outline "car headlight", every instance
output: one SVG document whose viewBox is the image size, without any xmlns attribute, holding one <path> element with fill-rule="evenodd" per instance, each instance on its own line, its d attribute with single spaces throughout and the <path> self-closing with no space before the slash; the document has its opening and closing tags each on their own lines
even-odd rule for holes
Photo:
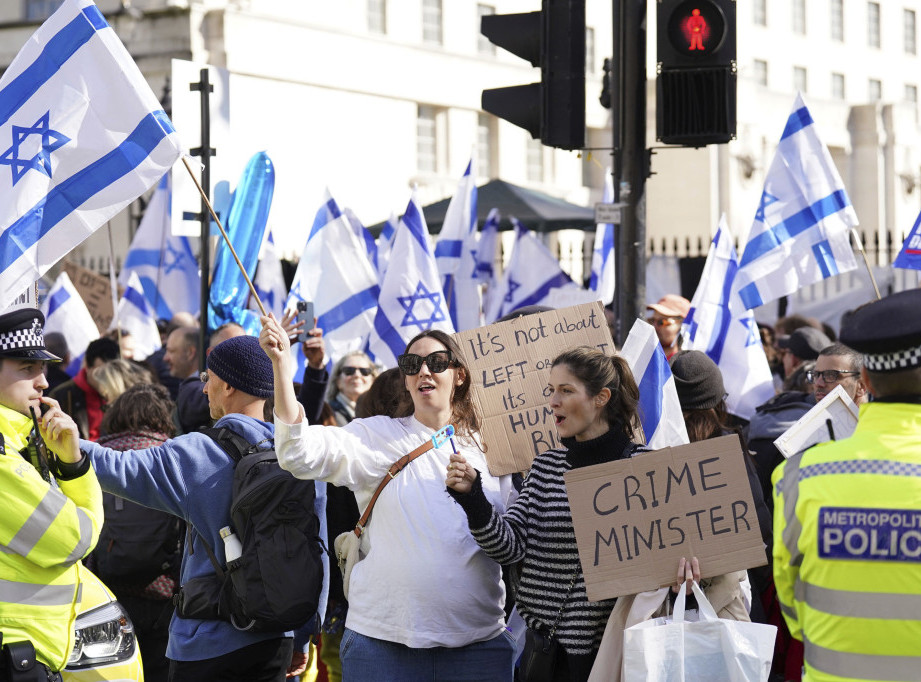
<svg viewBox="0 0 921 682">
<path fill-rule="evenodd" d="M 133 656 L 136 645 L 133 624 L 125 611 L 118 602 L 111 602 L 103 606 L 79 615 L 75 623 L 75 644 L 67 663 L 67 668 L 78 669 L 127 660 Z"/>
</svg>

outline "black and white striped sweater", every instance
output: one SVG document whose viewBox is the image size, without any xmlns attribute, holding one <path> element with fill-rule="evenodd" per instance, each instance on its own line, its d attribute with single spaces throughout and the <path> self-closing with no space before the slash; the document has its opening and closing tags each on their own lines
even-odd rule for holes
<svg viewBox="0 0 921 682">
<path fill-rule="evenodd" d="M 612 429 L 599 438 L 582 442 L 567 438 L 562 441 L 568 450 L 549 450 L 535 458 L 520 495 L 504 515 L 497 514 L 477 485 L 465 496 L 450 491 L 466 512 L 472 535 L 487 555 L 504 566 L 521 561 L 521 574 L 516 601 L 519 613 L 530 628 L 549 630 L 557 620 L 561 605 L 565 603 L 556 628 L 555 637 L 569 654 L 586 655 L 597 649 L 615 600 L 588 602 L 586 593 L 563 475 L 571 469 L 632 456 L 645 448 L 629 441 L 621 432 Z M 575 578 L 568 598 L 566 592 L 575 573 Z"/>
</svg>

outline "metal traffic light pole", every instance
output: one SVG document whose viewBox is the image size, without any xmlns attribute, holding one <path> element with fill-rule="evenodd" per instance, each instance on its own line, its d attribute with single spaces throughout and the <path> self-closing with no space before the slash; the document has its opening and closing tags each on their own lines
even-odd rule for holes
<svg viewBox="0 0 921 682">
<path fill-rule="evenodd" d="M 646 0 L 612 0 L 614 65 L 611 76 L 614 161 L 613 178 L 614 204 L 622 204 L 621 219 L 616 232 L 615 266 L 617 281 L 615 300 L 616 330 L 616 343 L 621 348 L 635 320 L 644 315 L 646 303 L 645 272 L 645 184 L 647 173 L 646 130 Z"/>
</svg>

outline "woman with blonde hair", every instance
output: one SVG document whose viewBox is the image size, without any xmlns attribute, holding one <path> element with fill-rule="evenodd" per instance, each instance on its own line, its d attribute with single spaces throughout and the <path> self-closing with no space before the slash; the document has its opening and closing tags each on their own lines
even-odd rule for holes
<svg viewBox="0 0 921 682">
<path fill-rule="evenodd" d="M 138 384 L 148 384 L 153 382 L 153 377 L 150 371 L 136 363 L 122 358 L 119 358 L 101 365 L 93 370 L 93 376 L 99 387 L 99 392 L 108 403 L 112 403 L 129 388 Z"/>
</svg>

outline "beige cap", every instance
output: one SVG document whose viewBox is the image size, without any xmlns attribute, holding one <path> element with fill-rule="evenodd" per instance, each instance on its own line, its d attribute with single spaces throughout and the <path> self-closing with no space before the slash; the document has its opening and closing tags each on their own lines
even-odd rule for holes
<svg viewBox="0 0 921 682">
<path fill-rule="evenodd" d="M 690 310 L 691 305 L 690 301 L 680 295 L 672 294 L 667 294 L 656 303 L 647 305 L 647 308 L 667 317 L 678 317 L 685 318 Z"/>
</svg>

